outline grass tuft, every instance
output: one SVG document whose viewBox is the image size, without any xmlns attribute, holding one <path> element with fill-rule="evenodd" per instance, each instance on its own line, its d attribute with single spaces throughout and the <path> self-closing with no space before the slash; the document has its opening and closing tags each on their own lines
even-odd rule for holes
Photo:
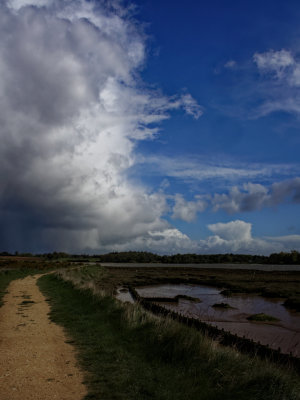
<svg viewBox="0 0 300 400">
<path fill-rule="evenodd" d="M 267 322 L 275 322 L 280 320 L 272 316 L 268 315 L 264 313 L 257 313 L 259 314 L 254 314 L 246 318 L 250 321 Z"/>
</svg>

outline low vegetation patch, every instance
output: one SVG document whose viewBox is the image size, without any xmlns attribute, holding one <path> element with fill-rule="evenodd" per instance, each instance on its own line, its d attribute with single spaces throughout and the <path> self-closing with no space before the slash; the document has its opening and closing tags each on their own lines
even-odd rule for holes
<svg viewBox="0 0 300 400">
<path fill-rule="evenodd" d="M 144 297 L 145 300 L 156 302 L 165 302 L 178 303 L 180 299 L 187 300 L 195 303 L 199 303 L 202 301 L 198 298 L 193 297 L 186 295 L 177 295 L 174 297 Z"/>
<path fill-rule="evenodd" d="M 213 305 L 211 306 L 215 308 L 226 309 L 231 309 L 235 308 L 231 306 L 227 303 L 222 302 L 220 303 L 216 303 Z"/>
<path fill-rule="evenodd" d="M 222 348 L 196 330 L 184 326 L 170 319 L 156 317 L 140 308 L 137 304 L 123 304 L 103 292 L 94 281 L 88 281 L 85 274 L 83 288 L 79 289 L 71 282 L 67 282 L 54 275 L 43 276 L 39 281 L 40 288 L 50 301 L 51 311 L 51 319 L 64 327 L 77 349 L 81 366 L 86 372 L 86 383 L 90 392 L 85 399 L 126 400 L 142 400 L 147 399 L 172 400 L 192 399 L 203 400 L 248 400 L 252 399 L 277 400 L 299 400 L 299 386 L 297 376 L 282 370 L 269 363 L 248 357 L 228 348 Z M 73 279 L 76 274 L 77 285 L 81 280 L 78 272 L 69 274 L 69 279 Z"/>
<path fill-rule="evenodd" d="M 257 313 L 259 314 L 254 314 L 246 318 L 250 321 L 267 322 L 275 322 L 280 320 L 272 316 L 262 313 Z"/>
<path fill-rule="evenodd" d="M 181 299 L 186 300 L 197 303 L 199 303 L 202 301 L 198 298 L 192 297 L 193 296 L 183 295 L 178 295 L 174 297 L 176 298 L 175 299 L 179 300 Z"/>
<path fill-rule="evenodd" d="M 147 301 L 156 302 L 173 303 L 177 303 L 178 301 L 179 300 L 174 297 L 140 297 L 143 299 Z"/>
</svg>

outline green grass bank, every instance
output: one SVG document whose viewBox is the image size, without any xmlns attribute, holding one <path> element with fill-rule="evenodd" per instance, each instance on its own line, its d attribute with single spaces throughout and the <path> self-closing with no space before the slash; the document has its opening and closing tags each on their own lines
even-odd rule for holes
<svg viewBox="0 0 300 400">
<path fill-rule="evenodd" d="M 86 382 L 90 394 L 84 399 L 127 400 L 151 399 L 170 400 L 221 400 L 248 400 L 252 399 L 277 400 L 300 400 L 299 377 L 272 364 L 242 355 L 233 349 L 223 348 L 193 329 L 181 325 L 175 321 L 154 316 L 144 311 L 138 305 L 122 304 L 100 291 L 93 295 L 92 290 L 79 288 L 55 275 L 46 275 L 39 279 L 39 286 L 51 305 L 51 319 L 64 327 L 71 341 L 76 347 L 81 368 L 86 372 Z M 86 276 L 82 279 L 78 275 L 76 281 L 78 285 L 88 281 Z M 97 292 L 91 281 L 85 285 Z"/>
</svg>

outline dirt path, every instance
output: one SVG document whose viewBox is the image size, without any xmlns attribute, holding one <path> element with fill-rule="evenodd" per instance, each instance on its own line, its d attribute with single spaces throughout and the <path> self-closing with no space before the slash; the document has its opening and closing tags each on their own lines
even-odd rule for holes
<svg viewBox="0 0 300 400">
<path fill-rule="evenodd" d="M 77 367 L 73 347 L 68 343 L 61 327 L 51 322 L 48 317 L 50 309 L 45 298 L 38 289 L 36 281 L 39 276 L 30 276 L 22 280 L 12 281 L 4 298 L 5 305 L 0 309 L 0 400 L 7 400 L 81 400 L 87 394 L 86 387 L 82 384 L 83 376 Z"/>
</svg>

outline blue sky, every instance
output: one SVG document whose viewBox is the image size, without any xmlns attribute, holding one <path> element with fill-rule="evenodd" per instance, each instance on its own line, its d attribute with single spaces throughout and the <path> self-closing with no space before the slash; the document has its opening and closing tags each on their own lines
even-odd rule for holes
<svg viewBox="0 0 300 400">
<path fill-rule="evenodd" d="M 62 251 L 95 253 L 116 250 L 145 250 L 163 253 L 189 252 L 204 253 L 227 252 L 267 254 L 278 251 L 300 250 L 300 161 L 299 152 L 300 80 L 299 3 L 295 1 L 177 1 L 139 0 L 135 1 L 37 0 L 5 0 L 0 6 L 0 89 L 0 135 L 2 142 L 0 153 L 1 188 L 0 193 L 0 215 L 3 222 L 0 237 L 3 251 Z"/>
<path fill-rule="evenodd" d="M 138 18 L 147 22 L 146 32 L 149 36 L 150 48 L 147 63 L 142 75 L 146 81 L 153 83 L 168 93 L 188 91 L 203 108 L 203 115 L 196 121 L 179 112 L 161 125 L 159 138 L 151 142 L 141 142 L 138 149 L 147 156 L 166 157 L 173 159 L 194 159 L 203 169 L 203 160 L 211 165 L 229 165 L 233 168 L 265 168 L 266 172 L 256 176 L 230 180 L 220 177 L 204 181 L 175 179 L 155 170 L 155 176 L 141 172 L 142 179 L 146 179 L 150 185 L 159 185 L 161 179 L 167 178 L 170 185 L 166 190 L 171 194 L 179 191 L 190 201 L 197 194 L 227 193 L 234 184 L 240 187 L 245 183 L 258 183 L 269 187 L 273 183 L 299 176 L 300 144 L 299 113 L 280 109 L 261 116 L 259 108 L 272 97 L 272 91 L 277 90 L 276 96 L 288 96 L 284 87 L 280 87 L 270 72 L 262 74 L 253 59 L 255 53 L 279 52 L 284 48 L 297 59 L 299 52 L 299 20 L 300 4 L 295 1 L 282 2 L 278 1 L 230 1 L 225 3 L 221 1 L 204 2 L 186 1 L 183 6 L 182 2 L 141 1 L 137 3 L 139 7 Z M 234 213 L 234 217 L 253 223 L 253 232 L 257 236 L 300 234 L 299 201 L 294 204 L 282 204 L 242 213 Z M 194 238 L 203 237 L 207 232 L 206 225 L 215 221 L 228 222 L 233 217 L 221 211 L 217 212 L 206 211 L 199 214 L 193 223 L 184 223 L 177 220 L 171 221 L 180 229 Z"/>
</svg>

